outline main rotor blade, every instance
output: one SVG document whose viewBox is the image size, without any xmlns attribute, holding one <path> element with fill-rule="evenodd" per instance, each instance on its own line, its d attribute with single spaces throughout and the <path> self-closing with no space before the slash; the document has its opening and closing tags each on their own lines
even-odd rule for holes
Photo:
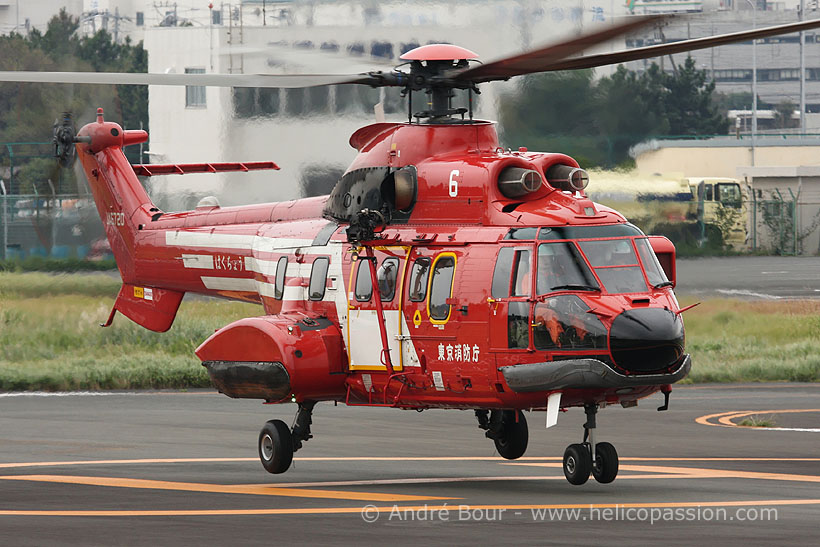
<svg viewBox="0 0 820 547">
<path fill-rule="evenodd" d="M 235 87 L 302 88 L 338 84 L 355 84 L 380 85 L 381 79 L 367 74 L 352 75 L 316 74 L 214 74 L 130 73 L 60 72 L 0 71 L 0 82 L 66 83 L 75 84 L 103 84 L 199 86 Z"/>
<path fill-rule="evenodd" d="M 570 56 L 638 29 L 658 23 L 668 17 L 662 16 L 631 17 L 627 22 L 607 27 L 600 31 L 584 35 L 561 43 L 553 44 L 517 55 L 493 61 L 452 74 L 455 79 L 480 82 L 503 79 L 507 79 L 514 76 L 544 71 L 544 67 L 563 60 Z"/>
<path fill-rule="evenodd" d="M 812 20 L 707 37 L 629 49 L 615 52 L 598 54 L 567 59 L 546 63 L 531 72 L 542 72 L 591 68 L 613 64 L 708 48 L 733 43 L 808 30 L 820 27 L 820 19 Z"/>
</svg>

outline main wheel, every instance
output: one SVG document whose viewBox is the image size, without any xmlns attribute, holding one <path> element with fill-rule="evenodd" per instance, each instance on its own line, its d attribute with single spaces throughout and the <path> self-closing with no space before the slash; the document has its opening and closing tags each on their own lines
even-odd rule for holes
<svg viewBox="0 0 820 547">
<path fill-rule="evenodd" d="M 607 442 L 597 443 L 595 448 L 596 456 L 595 461 L 592 466 L 592 474 L 597 482 L 602 483 L 610 483 L 616 478 L 619 468 L 619 461 L 617 452 L 614 446 Z"/>
<path fill-rule="evenodd" d="M 523 412 L 506 410 L 502 413 L 502 431 L 500 436 L 494 440 L 495 445 L 498 452 L 503 458 L 511 460 L 519 458 L 525 453 L 528 445 L 528 427 Z"/>
<path fill-rule="evenodd" d="M 563 468 L 565 476 L 570 483 L 574 485 L 581 485 L 588 481 L 592 465 L 591 458 L 588 450 L 584 444 L 572 444 L 566 448 L 563 458 Z"/>
<path fill-rule="evenodd" d="M 270 420 L 265 424 L 260 433 L 258 443 L 258 450 L 261 462 L 264 467 L 269 473 L 276 474 L 284 473 L 290 467 L 293 457 L 293 443 L 290 429 L 282 420 Z"/>
</svg>

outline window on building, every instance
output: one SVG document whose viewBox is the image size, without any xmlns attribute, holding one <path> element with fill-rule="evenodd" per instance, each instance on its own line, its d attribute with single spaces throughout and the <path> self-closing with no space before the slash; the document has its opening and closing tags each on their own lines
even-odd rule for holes
<svg viewBox="0 0 820 547">
<path fill-rule="evenodd" d="M 136 26 L 144 26 L 144 12 L 139 11 L 137 12 L 136 13 L 136 23 L 135 21 Z"/>
<path fill-rule="evenodd" d="M 186 107 L 206 107 L 206 86 L 186 86 Z M 205 69 L 203 68 L 185 68 L 185 74 L 205 74 Z"/>
<path fill-rule="evenodd" d="M 429 314 L 432 320 L 445 321 L 449 318 L 451 305 L 447 303 L 452 294 L 453 281 L 455 266 L 455 257 L 451 255 L 446 255 L 438 257 L 433 267 L 433 275 L 431 283 L 428 307 Z"/>
<path fill-rule="evenodd" d="M 326 257 L 318 257 L 313 263 L 310 280 L 309 289 L 309 296 L 310 300 L 322 300 L 325 293 L 329 263 L 329 259 Z"/>
<path fill-rule="evenodd" d="M 277 264 L 274 291 L 274 298 L 279 300 L 283 299 L 286 273 L 288 262 L 287 257 L 281 257 Z"/>
</svg>

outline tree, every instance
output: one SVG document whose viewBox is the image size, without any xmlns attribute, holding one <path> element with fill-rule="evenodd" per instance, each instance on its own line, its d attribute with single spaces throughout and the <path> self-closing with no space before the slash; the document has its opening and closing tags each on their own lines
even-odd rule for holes
<svg viewBox="0 0 820 547">
<path fill-rule="evenodd" d="M 795 110 L 795 105 L 790 99 L 786 99 L 778 103 L 774 108 L 774 124 L 776 128 L 783 129 L 799 126 L 798 122 L 792 118 Z"/>
<path fill-rule="evenodd" d="M 714 101 L 714 83 L 707 81 L 706 70 L 697 70 L 693 59 L 689 58 L 672 73 L 665 73 L 654 63 L 641 74 L 620 67 L 610 76 L 594 82 L 591 71 L 561 72 L 528 76 L 517 93 L 505 97 L 500 109 L 501 133 L 506 145 L 513 147 L 523 145 L 544 150 L 564 152 L 574 156 L 582 165 L 612 167 L 630 161 L 628 153 L 632 146 L 650 137 L 669 134 L 688 135 L 710 135 L 725 132 L 729 123 Z"/>
<path fill-rule="evenodd" d="M 707 82 L 707 70 L 697 70 L 693 57 L 687 57 L 682 67 L 678 66 L 673 74 L 661 74 L 663 85 L 667 91 L 665 105 L 665 112 L 669 125 L 669 131 L 674 135 L 707 135 L 722 134 L 726 132 L 728 123 L 725 117 L 721 115 L 713 100 L 715 85 L 713 81 Z"/>
<path fill-rule="evenodd" d="M 8 83 L 0 85 L 0 143 L 15 142 L 46 142 L 50 140 L 54 121 L 62 112 L 72 112 L 77 125 L 93 120 L 96 107 L 104 107 L 108 120 L 120 122 L 125 128 L 148 128 L 147 86 L 98 86 L 59 84 Z M 123 44 L 115 43 L 110 34 L 102 30 L 90 37 L 77 37 L 79 21 L 62 10 L 50 20 L 44 33 L 35 29 L 25 36 L 14 34 L 0 37 L 0 70 L 59 71 L 82 71 L 101 70 L 123 72 L 147 72 L 147 55 L 141 44 L 132 45 L 129 39 Z M 32 184 L 46 184 L 46 177 L 42 165 L 32 162 L 30 175 L 22 174 L 20 180 Z M 4 146 L 0 151 L 0 164 L 9 165 Z M 125 149 L 131 161 L 140 161 L 134 150 Z M 60 189 L 65 192 L 74 191 L 76 183 L 71 182 Z M 62 181 L 73 181 L 75 177 L 63 175 Z M 15 167 L 21 167 L 21 163 L 15 162 Z"/>
</svg>

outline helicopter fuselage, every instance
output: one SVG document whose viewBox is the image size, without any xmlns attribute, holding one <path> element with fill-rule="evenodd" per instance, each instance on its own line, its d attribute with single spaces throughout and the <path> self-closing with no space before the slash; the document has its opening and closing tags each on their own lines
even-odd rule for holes
<svg viewBox="0 0 820 547">
<path fill-rule="evenodd" d="M 562 392 L 561 407 L 618 403 L 628 406 L 682 378 L 689 370 L 678 303 L 653 250 L 672 252 L 665 265 L 675 262 L 669 241 L 650 240 L 615 211 L 591 202 L 580 190 L 562 190 L 549 184 L 547 174 L 554 165 L 578 166 L 569 156 L 500 149 L 493 123 L 482 122 L 437 125 L 375 124 L 359 130 L 350 140 L 360 153 L 331 196 L 240 207 L 221 207 L 211 202 L 184 213 L 163 213 L 151 205 L 120 146 L 141 140 L 143 132 L 124 131 L 101 118 L 78 133 L 92 141 L 77 145 L 124 280 L 115 308 L 144 326 L 161 331 L 170 327 L 183 293 L 192 292 L 260 303 L 265 314 L 226 325 L 196 350 L 218 388 L 229 396 L 258 398 L 270 402 L 327 400 L 404 408 L 475 408 L 544 409 L 551 393 Z M 338 217 L 379 208 L 389 217 L 368 240 L 351 240 L 349 227 Z M 509 168 L 539 173 L 538 184 L 508 197 L 496 183 Z M 411 173 L 409 186 L 398 183 L 398 172 Z"/>
</svg>

